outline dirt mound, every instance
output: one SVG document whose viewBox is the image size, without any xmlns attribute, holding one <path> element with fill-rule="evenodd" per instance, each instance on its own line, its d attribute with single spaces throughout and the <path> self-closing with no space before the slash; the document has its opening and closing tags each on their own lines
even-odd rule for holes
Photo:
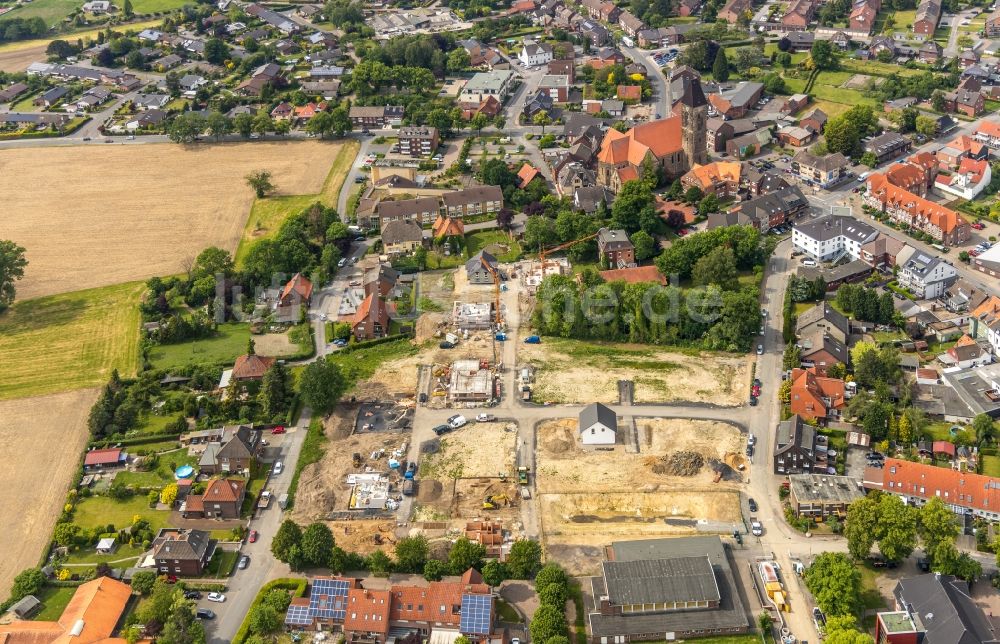
<svg viewBox="0 0 1000 644">
<path fill-rule="evenodd" d="M 713 458 L 708 460 L 708 466 L 715 472 L 721 475 L 722 480 L 733 481 L 738 481 L 742 480 L 742 476 L 726 463 Z"/>
<path fill-rule="evenodd" d="M 425 312 L 417 320 L 415 327 L 415 338 L 417 343 L 422 343 L 429 339 L 434 337 L 444 322 L 445 317 L 444 314 L 435 312 Z"/>
<path fill-rule="evenodd" d="M 561 420 L 544 426 L 544 432 L 540 432 L 541 436 L 540 441 L 544 449 L 551 454 L 562 454 L 567 452 L 575 446 L 575 440 L 574 431 L 577 424 L 576 420 Z"/>
<path fill-rule="evenodd" d="M 671 476 L 694 476 L 699 473 L 702 468 L 705 464 L 705 460 L 703 456 L 697 452 L 685 451 L 678 451 L 667 455 L 655 462 L 652 466 L 652 470 L 657 474 Z"/>
<path fill-rule="evenodd" d="M 424 454 L 438 454 L 441 450 L 441 441 L 437 438 L 436 438 L 422 442 L 420 448 L 420 452 Z"/>
<path fill-rule="evenodd" d="M 426 503 L 437 501 L 441 496 L 443 492 L 443 486 L 441 482 L 433 479 L 422 479 L 419 484 L 417 497 L 419 502 Z"/>
</svg>

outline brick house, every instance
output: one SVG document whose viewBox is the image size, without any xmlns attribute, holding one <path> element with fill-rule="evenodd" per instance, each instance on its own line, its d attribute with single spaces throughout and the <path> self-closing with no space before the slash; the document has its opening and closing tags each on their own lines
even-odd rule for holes
<svg viewBox="0 0 1000 644">
<path fill-rule="evenodd" d="M 259 356 L 255 354 L 241 355 L 236 359 L 232 372 L 231 380 L 234 382 L 245 382 L 261 380 L 266 372 L 274 363 L 276 359 L 269 357 Z"/>
<path fill-rule="evenodd" d="M 217 478 L 211 480 L 202 495 L 188 495 L 181 507 L 181 513 L 183 518 L 205 518 L 238 519 L 246 493 L 246 483 L 243 479 L 227 478 Z"/>
<path fill-rule="evenodd" d="M 968 223 L 957 213 L 939 204 L 930 201 L 889 183 L 884 174 L 872 174 L 867 181 L 867 191 L 864 197 L 864 204 L 886 213 L 893 220 L 925 232 L 940 243 L 948 245 L 959 245 L 969 239 L 971 229 Z"/>
<path fill-rule="evenodd" d="M 981 92 L 975 92 L 967 90 L 956 90 L 958 91 L 945 93 L 946 111 L 964 114 L 973 119 L 985 111 L 985 100 Z"/>
<path fill-rule="evenodd" d="M 357 310 L 351 322 L 352 333 L 358 341 L 383 337 L 389 333 L 389 319 L 388 306 L 383 298 L 371 293 L 364 300 Z"/>
<path fill-rule="evenodd" d="M 243 425 L 222 427 L 217 441 L 210 437 L 199 461 L 199 470 L 202 474 L 215 475 L 220 475 L 248 470 L 252 466 L 261 451 L 261 433 Z"/>
<path fill-rule="evenodd" d="M 611 266 L 624 267 L 635 265 L 634 247 L 624 230 L 611 230 L 603 227 L 598 233 L 598 247 L 600 260 Z"/>
<path fill-rule="evenodd" d="M 941 17 L 942 8 L 939 0 L 923 0 L 919 3 L 912 27 L 914 34 L 918 34 L 927 37 L 933 36 Z"/>
<path fill-rule="evenodd" d="M 158 573 L 181 577 L 195 577 L 200 576 L 216 551 L 217 541 L 209 538 L 209 532 L 193 529 L 162 528 L 152 542 L 152 554 Z"/>
<path fill-rule="evenodd" d="M 844 380 L 819 376 L 815 373 L 815 368 L 810 369 L 793 369 L 791 375 L 792 384 L 790 393 L 791 397 L 790 405 L 792 413 L 807 419 L 819 418 L 824 419 L 838 418 L 845 403 L 845 385 Z"/>
</svg>

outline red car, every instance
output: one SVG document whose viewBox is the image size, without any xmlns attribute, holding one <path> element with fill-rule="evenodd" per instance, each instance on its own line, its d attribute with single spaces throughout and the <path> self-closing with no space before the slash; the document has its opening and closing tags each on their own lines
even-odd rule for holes
<svg viewBox="0 0 1000 644">
<path fill-rule="evenodd" d="M 981 230 L 985 228 L 984 224 L 980 222 L 976 222 L 971 225 L 974 229 Z"/>
<path fill-rule="evenodd" d="M 273 435 L 277 435 L 284 434 L 286 431 L 284 426 L 276 426 L 271 430 L 271 434 Z"/>
<path fill-rule="evenodd" d="M 252 543 L 256 542 L 258 536 L 258 532 L 255 530 L 251 530 L 249 534 L 248 541 L 250 543 Z"/>
<path fill-rule="evenodd" d="M 682 237 L 686 235 L 687 234 L 687 230 L 685 229 L 680 229 L 677 231 L 677 235 Z"/>
<path fill-rule="evenodd" d="M 752 394 L 755 398 L 760 396 L 760 387 L 755 385 L 752 389 Z"/>
<path fill-rule="evenodd" d="M 178 577 L 174 575 L 168 575 L 166 578 L 166 583 L 170 584 L 174 584 L 178 582 Z"/>
</svg>

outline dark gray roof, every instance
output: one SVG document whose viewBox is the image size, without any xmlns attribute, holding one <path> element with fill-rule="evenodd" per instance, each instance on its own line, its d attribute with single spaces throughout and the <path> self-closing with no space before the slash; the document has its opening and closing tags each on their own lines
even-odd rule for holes
<svg viewBox="0 0 1000 644">
<path fill-rule="evenodd" d="M 924 642 L 928 644 L 977 644 L 998 642 L 986 617 L 969 595 L 967 584 L 949 575 L 927 574 L 900 580 L 893 591 L 897 601 L 912 613 L 926 631 Z"/>
<path fill-rule="evenodd" d="M 820 241 L 827 241 L 841 236 L 849 238 L 857 242 L 864 242 L 877 231 L 873 227 L 852 217 L 831 215 L 796 225 L 796 230 L 813 239 Z"/>
<path fill-rule="evenodd" d="M 475 272 L 487 264 L 495 269 L 498 265 L 497 259 L 492 255 L 484 250 L 480 250 L 477 254 L 468 260 L 465 264 L 467 272 Z"/>
<path fill-rule="evenodd" d="M 388 244 L 394 244 L 408 242 L 420 242 L 424 236 L 420 225 L 414 221 L 410 220 L 397 220 L 386 223 L 381 232 L 383 243 Z"/>
<path fill-rule="evenodd" d="M 681 79 L 681 91 L 679 97 L 679 101 L 684 105 L 690 107 L 698 107 L 707 105 L 707 101 L 703 91 L 699 80 L 693 80 L 685 75 Z"/>
<path fill-rule="evenodd" d="M 712 564 L 707 555 L 651 560 L 604 562 L 603 567 L 607 593 L 611 602 L 616 605 L 696 601 L 719 601 L 721 597 Z"/>
<path fill-rule="evenodd" d="M 157 536 L 153 542 L 153 559 L 194 560 L 202 560 L 212 543 L 208 532 L 194 529 L 187 530 L 168 530 L 166 535 Z"/>
<path fill-rule="evenodd" d="M 602 424 L 616 432 L 617 430 L 617 416 L 614 411 L 602 404 L 598 403 L 593 403 L 582 409 L 579 415 L 579 431 L 583 431 L 598 423 Z"/>
<path fill-rule="evenodd" d="M 741 204 L 740 211 L 752 219 L 768 221 L 772 214 L 781 213 L 788 214 L 802 207 L 808 205 L 805 197 L 797 186 L 783 188 L 774 192 L 768 192 Z"/>
<path fill-rule="evenodd" d="M 814 450 L 815 440 L 815 428 L 803 422 L 800 416 L 796 414 L 787 420 L 780 422 L 776 431 L 774 454 L 781 454 L 796 445 L 811 452 Z"/>
<path fill-rule="evenodd" d="M 826 320 L 829 324 L 842 332 L 846 338 L 849 334 L 849 324 L 848 320 L 845 316 L 828 304 L 822 303 L 815 306 L 803 312 L 796 320 L 796 332 L 798 333 L 807 327 L 821 320 Z"/>
</svg>

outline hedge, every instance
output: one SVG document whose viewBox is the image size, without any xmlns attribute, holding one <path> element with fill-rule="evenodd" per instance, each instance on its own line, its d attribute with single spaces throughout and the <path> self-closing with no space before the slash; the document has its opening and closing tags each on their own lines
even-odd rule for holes
<svg viewBox="0 0 1000 644">
<path fill-rule="evenodd" d="M 117 439 L 111 438 L 91 441 L 88 446 L 103 448 L 115 445 L 130 446 L 162 442 L 170 440 L 179 440 L 181 433 L 171 432 L 172 433 L 152 434 L 138 436 L 130 438 Z"/>
<path fill-rule="evenodd" d="M 388 335 L 378 339 L 348 344 L 348 345 L 338 350 L 336 353 L 348 353 L 374 346 L 402 339 L 411 339 L 411 334 L 394 334 L 392 335 Z"/>
<path fill-rule="evenodd" d="M 277 588 L 294 591 L 292 593 L 293 598 L 300 597 L 304 597 L 307 584 L 307 579 L 279 578 L 264 585 L 260 590 L 250 606 L 244 619 L 233 640 L 233 644 L 244 644 L 250 635 L 250 618 L 255 608 L 261 604 L 265 595 L 271 590 Z"/>
</svg>

